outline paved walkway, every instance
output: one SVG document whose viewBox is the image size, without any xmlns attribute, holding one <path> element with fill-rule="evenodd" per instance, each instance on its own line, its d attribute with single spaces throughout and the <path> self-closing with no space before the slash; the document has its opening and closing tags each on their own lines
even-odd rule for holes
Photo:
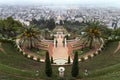
<svg viewBox="0 0 120 80">
<path fill-rule="evenodd" d="M 99 47 L 99 45 L 95 44 L 94 43 L 94 48 L 92 49 L 84 55 L 82 56 L 86 59 L 88 59 L 88 57 L 89 55 L 94 56 L 93 54 L 96 52 Z"/>
<path fill-rule="evenodd" d="M 1 50 L 4 54 L 5 52 L 1 45 L 3 44 L 0 42 L 0 52 Z"/>
<path fill-rule="evenodd" d="M 114 52 L 113 54 L 117 53 L 120 49 L 120 42 L 119 40 L 118 46 Z"/>
<path fill-rule="evenodd" d="M 63 46 L 63 42 L 62 44 L 63 39 L 60 34 L 57 38 L 58 44 L 57 42 L 57 47 L 54 47 L 53 50 L 53 57 L 54 61 L 56 59 L 63 59 L 67 60 L 68 58 L 68 48 Z"/>
</svg>

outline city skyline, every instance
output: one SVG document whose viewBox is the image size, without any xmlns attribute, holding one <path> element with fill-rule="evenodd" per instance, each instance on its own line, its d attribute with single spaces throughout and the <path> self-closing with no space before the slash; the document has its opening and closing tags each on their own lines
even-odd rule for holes
<svg viewBox="0 0 120 80">
<path fill-rule="evenodd" d="M 36 5 L 34 4 L 38 5 L 41 4 L 39 5 L 43 4 L 47 4 L 58 5 L 63 5 L 67 4 L 70 5 L 68 4 L 73 5 L 80 5 L 78 4 L 85 5 L 90 5 L 104 7 L 104 6 L 107 7 L 107 6 L 110 7 L 119 7 L 120 9 L 120 1 L 118 0 L 0 0 L 0 4 L 15 5 L 33 5 L 31 4 Z"/>
</svg>

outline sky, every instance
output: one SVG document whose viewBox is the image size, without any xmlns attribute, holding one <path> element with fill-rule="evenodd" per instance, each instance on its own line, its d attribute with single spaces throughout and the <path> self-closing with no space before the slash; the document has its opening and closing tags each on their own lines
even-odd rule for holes
<svg viewBox="0 0 120 80">
<path fill-rule="evenodd" d="M 84 5 L 88 4 L 95 5 L 99 5 L 103 6 L 101 5 L 106 6 L 107 5 L 113 7 L 120 7 L 120 0 L 0 0 L 0 4 L 11 4 L 15 5 L 13 4 L 17 5 L 21 5 L 22 3 L 22 5 L 33 4 L 44 4 L 42 3 L 49 4 L 54 4 L 52 5 L 56 4 L 54 5 L 59 4 L 84 4 L 82 5 L 86 4 Z"/>
</svg>

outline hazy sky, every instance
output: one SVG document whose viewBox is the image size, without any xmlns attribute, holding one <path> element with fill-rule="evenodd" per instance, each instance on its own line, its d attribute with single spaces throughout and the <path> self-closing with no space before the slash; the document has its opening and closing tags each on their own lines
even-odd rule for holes
<svg viewBox="0 0 120 80">
<path fill-rule="evenodd" d="M 120 6 L 120 0 L 0 0 L 0 4 L 37 4 L 44 3 L 48 4 L 46 3 L 57 4 L 84 4 L 82 5 L 87 4 L 98 4 L 102 5 L 100 4 L 105 5 L 116 6 Z"/>
</svg>

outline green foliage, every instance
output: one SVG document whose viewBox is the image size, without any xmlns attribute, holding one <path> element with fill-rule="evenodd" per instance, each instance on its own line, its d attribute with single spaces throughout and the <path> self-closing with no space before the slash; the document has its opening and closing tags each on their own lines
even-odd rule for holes
<svg viewBox="0 0 120 80">
<path fill-rule="evenodd" d="M 79 70 L 78 57 L 78 52 L 76 52 L 74 56 L 74 58 L 72 68 L 72 72 L 71 70 L 72 77 L 77 77 L 79 74 Z"/>
<path fill-rule="evenodd" d="M 18 30 L 20 30 L 18 29 L 22 27 L 22 23 L 18 22 L 20 21 L 16 21 L 11 17 L 6 18 L 8 19 L 4 19 L 2 20 L 1 18 L 0 23 L 0 33 L 2 33 L 2 37 L 8 38 L 12 38 L 16 37 L 17 33 Z"/>
<path fill-rule="evenodd" d="M 38 78 L 41 79 L 59 80 L 58 76 L 59 75 L 55 73 L 58 73 L 58 66 L 53 66 L 53 70 L 55 74 L 52 75 L 54 76 L 50 78 L 46 78 L 45 74 L 44 73 L 44 63 L 34 61 L 27 58 L 20 54 L 17 54 L 17 53 L 13 45 L 7 43 L 3 43 L 2 45 L 6 53 L 7 54 L 0 52 L 0 64 L 3 64 L 7 66 L 7 67 L 5 67 L 1 65 L 0 72 L 0 79 L 5 79 L 7 78 L 5 77 L 12 76 L 6 79 L 15 80 L 17 80 L 18 79 L 18 77 L 15 79 L 12 78 L 18 76 L 20 80 L 21 80 L 22 76 L 23 78 L 22 80 L 36 79 L 36 75 L 34 78 L 33 76 L 35 75 L 35 71 L 39 69 L 40 70 L 40 74 Z M 113 79 L 119 80 L 119 73 L 120 73 L 119 69 L 120 65 L 118 65 L 116 64 L 119 64 L 120 60 L 120 56 L 119 52 L 113 56 L 112 54 L 118 45 L 118 42 L 110 42 L 103 51 L 104 54 L 101 54 L 95 57 L 91 60 L 83 61 L 85 62 L 80 62 L 79 66 L 80 72 L 79 76 L 76 78 L 79 80 L 79 79 L 86 80 L 115 80 Z M 71 66 L 64 66 L 65 68 L 65 80 L 73 80 L 73 79 L 70 72 Z M 87 77 L 81 76 L 84 75 L 84 69 L 86 68 L 88 69 L 88 73 L 89 75 Z M 20 72 L 16 72 L 15 69 L 19 69 L 20 71 Z M 21 70 L 22 72 L 26 71 L 30 74 L 25 73 L 21 73 Z M 3 75 L 2 77 L 2 73 L 5 73 L 4 77 Z M 114 65 L 117 65 L 116 68 Z M 8 69 L 7 68 L 9 67 L 12 67 Z M 31 72 L 28 72 L 29 71 Z"/>
<path fill-rule="evenodd" d="M 99 54 L 103 51 L 100 50 L 98 50 L 98 54 Z"/>
<path fill-rule="evenodd" d="M 33 20 L 29 23 L 32 25 L 36 25 L 36 27 L 40 28 L 38 29 L 42 29 L 46 28 L 46 25 L 47 21 L 43 19 L 35 20 L 37 19 L 31 19 Z"/>
<path fill-rule="evenodd" d="M 6 38 L 2 39 L 0 39 L 0 42 L 9 43 L 7 42 L 12 43 L 15 42 L 13 40 L 9 40 Z"/>
<path fill-rule="evenodd" d="M 118 40 L 119 42 L 120 38 L 120 28 L 116 28 L 118 29 L 113 30 L 110 36 L 108 37 L 111 37 L 113 41 L 117 41 Z"/>
<path fill-rule="evenodd" d="M 38 63 L 40 61 L 40 57 L 38 57 L 37 59 Z"/>
<path fill-rule="evenodd" d="M 63 25 L 63 21 L 61 19 L 60 21 L 60 25 Z"/>
<path fill-rule="evenodd" d="M 29 55 L 27 53 L 23 55 L 26 57 Z"/>
<path fill-rule="evenodd" d="M 88 59 L 91 59 L 92 58 L 91 55 L 88 55 Z"/>
<path fill-rule="evenodd" d="M 47 24 L 46 25 L 48 26 L 46 26 L 49 30 L 53 30 L 55 27 L 55 23 L 54 19 L 49 19 L 48 21 L 47 19 Z"/>
<path fill-rule="evenodd" d="M 83 32 L 85 32 L 82 37 L 82 38 L 86 39 L 84 41 L 84 43 L 88 43 L 89 45 L 90 50 L 91 49 L 94 43 L 97 41 L 100 43 L 102 42 L 101 37 L 102 39 L 101 35 L 103 34 L 103 28 L 101 24 L 99 23 L 101 22 L 95 21 L 93 22 L 89 22 L 88 21 L 87 26 L 84 31 L 83 29 Z"/>
<path fill-rule="evenodd" d="M 46 56 L 45 63 L 45 72 L 48 77 L 52 77 L 52 68 L 49 56 L 49 54 L 50 53 L 46 52 Z"/>
<path fill-rule="evenodd" d="M 85 23 L 81 23 L 77 21 L 74 22 L 70 21 L 66 21 L 65 19 L 63 27 L 64 26 L 66 29 L 71 35 L 69 38 L 70 39 L 75 39 L 75 38 L 79 36 L 77 35 L 80 35 L 82 29 L 85 28 L 86 23 L 85 25 Z"/>
<path fill-rule="evenodd" d="M 23 54 L 23 51 L 18 51 L 22 54 Z"/>
<path fill-rule="evenodd" d="M 82 62 L 85 61 L 84 57 L 81 57 L 81 60 Z"/>
<path fill-rule="evenodd" d="M 95 53 L 92 55 L 97 56 L 97 54 Z"/>
<path fill-rule="evenodd" d="M 32 55 L 31 54 L 30 59 L 33 60 L 34 56 Z"/>
<path fill-rule="evenodd" d="M 30 71 L 23 71 L 19 69 L 14 68 L 6 65 L 4 65 L 0 63 L 0 71 L 4 71 L 6 73 L 10 74 L 14 74 L 15 76 L 16 73 L 21 76 L 23 75 L 27 77 L 31 75 L 33 78 L 34 76 L 33 75 L 34 73 Z"/>
<path fill-rule="evenodd" d="M 65 37 L 68 41 L 69 37 L 67 34 Z"/>
<path fill-rule="evenodd" d="M 54 38 L 50 36 L 51 32 L 48 28 L 46 28 L 42 30 L 41 33 L 44 38 L 50 40 L 48 39 L 52 39 L 53 41 Z"/>
<path fill-rule="evenodd" d="M 22 45 L 20 46 L 25 47 L 31 49 L 37 46 L 38 42 L 40 42 L 40 31 L 36 28 L 33 26 L 29 26 L 31 27 L 27 27 L 22 30 L 21 31 L 21 32 L 18 38 L 20 39 L 19 43 L 21 43 L 18 45 Z"/>
</svg>

